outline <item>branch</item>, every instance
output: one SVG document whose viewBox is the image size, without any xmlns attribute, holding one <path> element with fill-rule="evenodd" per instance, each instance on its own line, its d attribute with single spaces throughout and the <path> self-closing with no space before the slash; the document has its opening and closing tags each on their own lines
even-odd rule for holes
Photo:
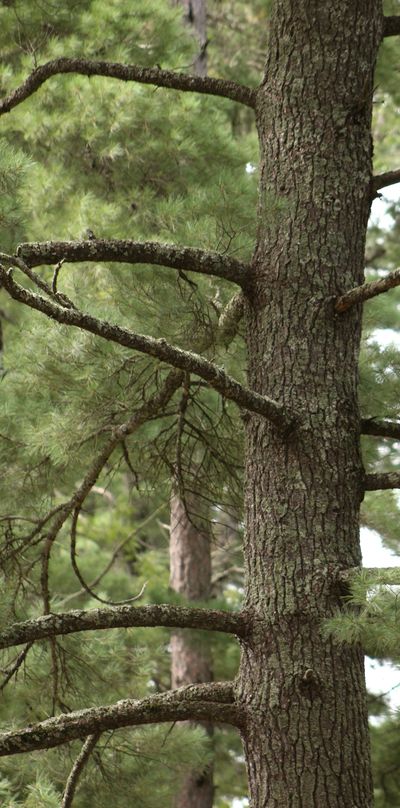
<svg viewBox="0 0 400 808">
<path fill-rule="evenodd" d="M 129 240 L 114 240 L 97 239 L 93 240 L 80 241 L 25 243 L 18 245 L 17 254 L 31 267 L 47 264 L 56 264 L 63 259 L 67 262 L 102 261 L 136 264 L 136 263 L 156 265 L 215 276 L 244 285 L 247 273 L 247 266 L 236 259 L 216 253 L 187 247 L 180 247 L 154 242 L 137 242 Z"/>
<path fill-rule="evenodd" d="M 198 608 L 189 608 L 164 604 L 158 604 L 140 607 L 120 606 L 108 609 L 74 610 L 64 613 L 50 614 L 12 625 L 0 631 L 0 649 L 61 635 L 66 635 L 77 632 L 129 627 L 160 627 L 214 631 L 234 634 L 243 638 L 249 630 L 249 618 L 243 613 L 236 613 Z"/>
<path fill-rule="evenodd" d="M 67 713 L 24 728 L 0 734 L 0 756 L 11 755 L 42 749 L 54 748 L 68 742 L 94 734 L 129 726 L 134 726 L 164 722 L 172 722 L 189 720 L 227 723 L 239 727 L 241 723 L 240 711 L 233 702 L 233 691 L 232 684 L 228 682 L 220 682 L 185 686 L 178 689 L 139 700 L 127 699 L 108 706 L 103 706 Z"/>
<path fill-rule="evenodd" d="M 284 406 L 267 397 L 246 388 L 215 365 L 198 354 L 180 349 L 168 344 L 164 339 L 157 339 L 132 332 L 128 330 L 93 317 L 76 309 L 64 308 L 22 287 L 14 281 L 11 275 L 0 264 L 0 281 L 11 297 L 63 324 L 83 329 L 107 340 L 144 353 L 182 370 L 194 373 L 204 379 L 213 388 L 226 398 L 233 401 L 239 406 L 268 418 L 279 428 L 290 429 L 294 426 L 295 417 L 293 413 L 289 413 Z"/>
<path fill-rule="evenodd" d="M 383 36 L 386 37 L 397 35 L 400 35 L 400 16 L 396 15 L 392 16 L 385 16 L 384 19 Z"/>
<path fill-rule="evenodd" d="M 374 198 L 378 190 L 382 188 L 387 187 L 400 182 L 400 169 L 387 172 L 377 175 L 372 178 L 371 185 L 372 195 Z"/>
<path fill-rule="evenodd" d="M 400 285 L 400 269 L 397 269 L 384 277 L 374 281 L 366 283 L 352 289 L 338 299 L 335 304 L 335 308 L 337 312 L 342 313 L 346 311 L 354 305 L 365 301 L 385 292 L 390 289 Z"/>
<path fill-rule="evenodd" d="M 400 423 L 388 420 L 377 421 L 373 418 L 368 419 L 363 419 L 361 422 L 361 433 L 365 435 L 369 435 L 390 438 L 397 440 L 400 440 Z"/>
<path fill-rule="evenodd" d="M 203 78 L 156 68 L 144 68 L 139 66 L 77 58 L 68 58 L 64 57 L 50 61 L 36 68 L 21 85 L 0 102 L 0 115 L 8 112 L 38 90 L 42 84 L 54 75 L 63 74 L 78 74 L 88 76 L 101 76 L 118 79 L 124 81 L 131 81 L 179 90 L 225 97 L 253 108 L 255 107 L 257 90 L 231 81 L 212 78 Z"/>
<path fill-rule="evenodd" d="M 239 325 L 244 313 L 245 298 L 242 292 L 237 292 L 230 300 L 221 313 L 218 322 L 217 340 L 223 344 L 226 348 L 232 342 L 237 333 Z"/>
<path fill-rule="evenodd" d="M 386 473 L 369 474 L 365 475 L 365 481 L 364 486 L 365 490 L 374 490 L 391 489 L 400 488 L 400 472 L 390 472 Z"/>
<path fill-rule="evenodd" d="M 33 641 L 28 643 L 21 653 L 19 654 L 17 658 L 8 671 L 6 671 L 6 675 L 3 681 L 0 686 L 0 691 L 3 691 L 6 686 L 10 680 L 19 669 L 25 660 L 28 653 L 33 644 Z"/>
<path fill-rule="evenodd" d="M 361 574 L 371 578 L 371 585 L 379 584 L 383 584 L 396 586 L 400 585 L 400 567 L 373 568 L 355 567 L 340 572 L 339 579 L 346 583 L 351 583 L 351 580 Z"/>
<path fill-rule="evenodd" d="M 68 778 L 62 799 L 61 808 L 69 808 L 72 804 L 79 778 L 89 758 L 99 739 L 100 734 L 94 734 L 88 736 L 85 741 L 79 754 L 74 763 Z"/>
</svg>

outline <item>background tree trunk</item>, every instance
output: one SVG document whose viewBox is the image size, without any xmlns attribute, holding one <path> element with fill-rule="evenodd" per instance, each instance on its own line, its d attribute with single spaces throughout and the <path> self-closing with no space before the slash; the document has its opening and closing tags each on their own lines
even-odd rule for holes
<svg viewBox="0 0 400 808">
<path fill-rule="evenodd" d="M 211 593 L 211 550 L 209 533 L 196 527 L 196 515 L 202 510 L 202 506 L 193 498 L 184 502 L 175 490 L 171 498 L 170 543 L 170 586 L 188 600 L 203 600 L 209 598 Z M 198 635 L 180 631 L 171 634 L 171 687 L 175 688 L 194 682 L 198 683 L 212 681 L 212 661 L 208 645 L 200 640 Z M 193 773 L 188 776 L 175 800 L 175 808 L 212 808 L 214 791 L 213 782 L 213 769 L 211 765 L 201 774 Z M 185 23 L 189 25 L 199 43 L 200 49 L 191 72 L 204 77 L 207 73 L 206 36 L 206 0 L 176 0 L 177 4 L 183 6 Z M 204 723 L 203 728 L 210 737 L 213 733 L 213 725 Z"/>
<path fill-rule="evenodd" d="M 184 12 L 184 20 L 186 24 L 190 26 L 199 44 L 199 52 L 193 64 L 193 68 L 190 72 L 203 77 L 207 75 L 207 56 L 206 52 L 207 44 L 207 38 L 206 34 L 207 26 L 207 7 L 206 0 L 175 0 L 175 4 L 183 6 Z"/>
<path fill-rule="evenodd" d="M 381 1 L 278 0 L 272 13 L 266 70 L 257 111 L 261 158 L 261 174 L 258 242 L 252 265 L 252 287 L 247 306 L 247 333 L 250 388 L 283 402 L 299 414 L 300 426 L 290 434 L 281 434 L 264 419 L 252 414 L 247 423 L 247 533 L 245 541 L 246 604 L 260 619 L 251 641 L 244 641 L 239 684 L 239 697 L 247 707 L 247 721 L 243 732 L 252 807 L 257 808 L 299 807 L 366 808 L 371 804 L 369 749 L 362 649 L 354 645 L 338 645 L 321 633 L 321 622 L 343 604 L 334 571 L 360 564 L 359 507 L 363 489 L 363 473 L 359 451 L 359 419 L 357 397 L 357 369 L 361 315 L 359 307 L 336 317 L 331 298 L 362 282 L 364 245 L 370 203 L 371 149 L 370 127 L 374 64 L 382 30 Z"/>
<path fill-rule="evenodd" d="M 210 596 L 211 582 L 211 568 L 210 537 L 208 533 L 197 528 L 190 518 L 190 512 L 194 514 L 189 502 L 184 503 L 178 494 L 173 494 L 171 502 L 170 549 L 170 583 L 172 588 L 189 600 L 204 600 Z M 176 688 L 186 684 L 212 681 L 212 663 L 208 645 L 201 638 L 201 634 L 194 634 L 190 632 L 178 631 L 172 634 L 170 643 L 171 651 L 171 687 Z M 202 774 L 193 773 L 188 776 L 175 800 L 175 808 L 211 808 L 213 801 L 213 779 L 212 766 L 208 766 Z M 213 729 L 211 724 L 202 724 L 208 735 L 212 735 Z"/>
</svg>

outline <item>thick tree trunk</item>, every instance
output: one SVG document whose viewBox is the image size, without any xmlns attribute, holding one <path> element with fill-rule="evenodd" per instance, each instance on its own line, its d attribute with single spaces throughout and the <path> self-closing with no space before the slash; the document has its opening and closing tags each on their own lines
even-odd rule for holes
<svg viewBox="0 0 400 808">
<path fill-rule="evenodd" d="M 257 111 L 261 158 L 261 175 L 258 242 L 252 266 L 253 280 L 247 310 L 249 381 L 251 388 L 285 403 L 299 414 L 301 425 L 290 434 L 281 434 L 264 419 L 253 414 L 247 422 L 247 470 L 246 605 L 260 620 L 252 638 L 244 643 L 237 695 L 246 707 L 247 718 L 243 732 L 252 807 L 257 808 L 367 808 L 372 804 L 362 648 L 336 644 L 321 632 L 321 622 L 343 604 L 334 571 L 360 564 L 359 507 L 363 486 L 363 473 L 359 451 L 359 419 L 357 399 L 357 369 L 361 313 L 358 306 L 336 316 L 331 298 L 362 282 L 364 246 L 370 200 L 371 152 L 370 126 L 374 65 L 382 28 L 381 0 L 276 0 L 271 18 L 267 65 Z"/>
<path fill-rule="evenodd" d="M 210 596 L 211 580 L 211 568 L 210 537 L 208 533 L 197 528 L 191 520 L 179 495 L 174 494 L 171 499 L 170 552 L 170 583 L 172 588 L 189 600 L 204 600 Z M 207 646 L 199 639 L 200 635 L 192 636 L 188 632 L 178 631 L 171 635 L 171 687 L 175 688 L 192 683 L 204 683 L 212 680 L 212 667 L 210 654 Z M 189 774 L 174 802 L 175 808 L 213 808 L 213 775 L 211 765 L 201 774 Z M 202 724 L 208 735 L 212 735 L 212 724 Z M 186 508 L 190 508 L 190 503 L 186 502 Z"/>
</svg>

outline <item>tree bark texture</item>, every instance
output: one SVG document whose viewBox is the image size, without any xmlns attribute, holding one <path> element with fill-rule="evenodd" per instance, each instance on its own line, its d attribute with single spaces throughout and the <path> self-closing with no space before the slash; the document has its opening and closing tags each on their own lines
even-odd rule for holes
<svg viewBox="0 0 400 808">
<path fill-rule="evenodd" d="M 195 525 L 195 510 L 189 501 L 184 502 L 177 492 L 171 496 L 170 552 L 170 586 L 189 601 L 206 599 L 210 597 L 211 585 L 211 566 L 210 537 L 208 533 Z M 200 638 L 201 634 L 195 636 L 183 631 L 177 631 L 172 634 L 170 643 L 171 653 L 171 687 L 176 688 L 192 683 L 205 683 L 212 680 L 212 663 L 208 646 Z M 212 766 L 209 766 L 202 774 L 190 773 L 183 784 L 174 802 L 175 808 L 212 808 L 214 791 Z M 202 723 L 206 732 L 210 737 L 213 731 L 212 724 Z"/>
<path fill-rule="evenodd" d="M 382 32 L 381 0 L 275 0 L 271 18 L 266 69 L 256 111 L 261 155 L 261 172 L 258 239 L 252 265 L 252 287 L 246 306 L 250 388 L 271 396 L 300 414 L 300 426 L 286 433 L 254 414 L 247 419 L 247 528 L 245 544 L 246 605 L 260 620 L 251 640 L 244 640 L 237 695 L 248 715 L 243 735 L 252 808 L 366 808 L 372 804 L 362 648 L 337 644 L 321 633 L 321 622 L 344 604 L 333 571 L 360 564 L 359 514 L 363 477 L 359 448 L 359 419 L 357 397 L 357 371 L 361 318 L 360 305 L 339 316 L 334 312 L 334 299 L 363 281 L 363 259 L 370 198 L 372 144 L 370 129 L 374 63 Z"/>
</svg>

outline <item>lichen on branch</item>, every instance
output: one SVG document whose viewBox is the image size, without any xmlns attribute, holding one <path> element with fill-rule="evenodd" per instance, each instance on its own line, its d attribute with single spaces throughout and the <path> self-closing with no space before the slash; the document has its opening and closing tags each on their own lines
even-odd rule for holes
<svg viewBox="0 0 400 808">
<path fill-rule="evenodd" d="M 129 65 L 104 61 L 98 61 L 82 58 L 61 57 L 50 61 L 34 69 L 20 86 L 13 91 L 0 102 L 0 115 L 5 114 L 32 95 L 49 79 L 53 76 L 61 74 L 76 74 L 88 76 L 101 76 L 120 80 L 126 82 L 130 81 L 178 90 L 186 92 L 194 92 L 225 97 L 253 108 L 256 101 L 256 90 L 252 88 L 231 81 L 206 77 L 193 76 L 156 68 L 147 68 L 136 65 Z"/>
</svg>

